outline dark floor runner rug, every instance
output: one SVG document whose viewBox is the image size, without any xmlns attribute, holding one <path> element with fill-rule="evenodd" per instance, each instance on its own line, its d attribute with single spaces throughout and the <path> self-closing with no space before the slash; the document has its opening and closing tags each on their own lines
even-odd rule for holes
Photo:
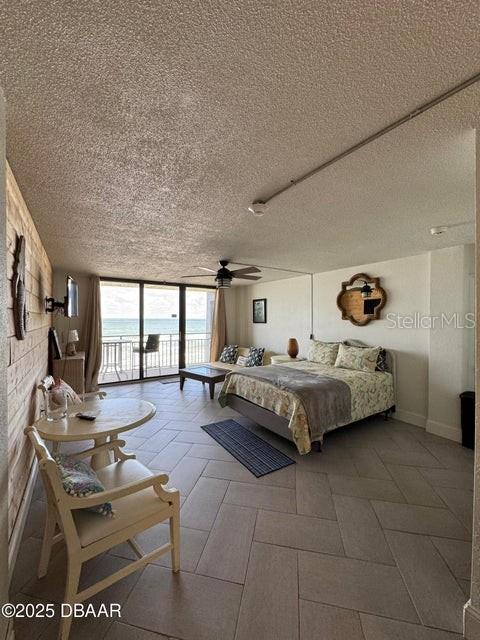
<svg viewBox="0 0 480 640">
<path fill-rule="evenodd" d="M 291 458 L 276 449 L 267 442 L 232 419 L 219 422 L 201 426 L 202 429 L 212 437 L 250 471 L 257 477 L 260 477 L 295 463 Z"/>
</svg>

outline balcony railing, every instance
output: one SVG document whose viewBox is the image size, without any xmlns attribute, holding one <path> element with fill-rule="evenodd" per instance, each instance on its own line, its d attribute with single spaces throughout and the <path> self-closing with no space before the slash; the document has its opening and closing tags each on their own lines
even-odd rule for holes
<svg viewBox="0 0 480 640">
<path fill-rule="evenodd" d="M 119 335 L 117 336 L 104 336 L 102 342 L 102 362 L 99 375 L 99 382 L 103 383 L 138 379 L 140 375 L 140 341 L 138 335 Z M 179 365 L 179 334 L 159 334 L 158 347 L 153 350 L 146 350 L 147 340 L 144 340 L 144 353 L 143 372 L 145 377 L 150 377 L 173 374 L 177 373 Z M 186 365 L 201 364 L 209 361 L 211 335 L 207 334 L 186 333 Z"/>
</svg>

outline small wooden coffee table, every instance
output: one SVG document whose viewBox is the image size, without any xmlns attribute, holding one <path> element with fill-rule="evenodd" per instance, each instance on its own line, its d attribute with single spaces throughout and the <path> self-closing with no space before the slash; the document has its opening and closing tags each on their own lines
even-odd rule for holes
<svg viewBox="0 0 480 640">
<path fill-rule="evenodd" d="M 209 384 L 210 398 L 213 399 L 214 397 L 215 384 L 224 381 L 229 371 L 204 365 L 202 366 L 195 366 L 182 369 L 179 370 L 180 382 L 180 390 L 183 390 L 185 379 L 188 378 L 202 382 L 203 384 L 207 383 Z"/>
</svg>

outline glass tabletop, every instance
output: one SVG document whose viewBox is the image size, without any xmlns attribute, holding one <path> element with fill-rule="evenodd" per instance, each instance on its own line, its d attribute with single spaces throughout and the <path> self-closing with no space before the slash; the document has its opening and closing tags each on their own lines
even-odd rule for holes
<svg viewBox="0 0 480 640">
<path fill-rule="evenodd" d="M 184 372 L 185 373 L 191 373 L 202 376 L 207 377 L 215 377 L 221 375 L 225 375 L 229 372 L 226 370 L 212 367 L 205 365 L 200 366 L 194 366 L 185 368 L 180 370 L 180 373 Z"/>
</svg>

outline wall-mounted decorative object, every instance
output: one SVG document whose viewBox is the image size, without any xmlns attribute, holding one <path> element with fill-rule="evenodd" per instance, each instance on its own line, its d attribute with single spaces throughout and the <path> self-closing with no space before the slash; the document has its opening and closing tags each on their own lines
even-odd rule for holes
<svg viewBox="0 0 480 640">
<path fill-rule="evenodd" d="M 387 301 L 387 294 L 381 286 L 379 277 L 371 277 L 363 272 L 355 275 L 348 281 L 342 283 L 342 289 L 337 297 L 337 305 L 342 313 L 342 320 L 348 320 L 358 326 L 363 326 L 381 317 L 381 312 Z"/>
<path fill-rule="evenodd" d="M 54 328 L 50 328 L 48 333 L 49 341 L 49 345 L 52 355 L 54 359 L 58 359 L 62 357 L 62 353 L 61 351 L 60 344 L 56 330 Z"/>
<path fill-rule="evenodd" d="M 25 270 L 25 259 L 26 245 L 24 236 L 18 236 L 16 245 L 13 269 L 12 286 L 13 307 L 15 334 L 17 339 L 21 340 L 25 339 L 26 335 L 28 315 L 26 307 Z"/>
<path fill-rule="evenodd" d="M 267 299 L 253 299 L 253 323 L 267 323 Z"/>
<path fill-rule="evenodd" d="M 295 358 L 297 357 L 299 352 L 299 348 L 298 341 L 294 338 L 289 338 L 287 345 L 287 353 L 290 358 Z"/>
</svg>

